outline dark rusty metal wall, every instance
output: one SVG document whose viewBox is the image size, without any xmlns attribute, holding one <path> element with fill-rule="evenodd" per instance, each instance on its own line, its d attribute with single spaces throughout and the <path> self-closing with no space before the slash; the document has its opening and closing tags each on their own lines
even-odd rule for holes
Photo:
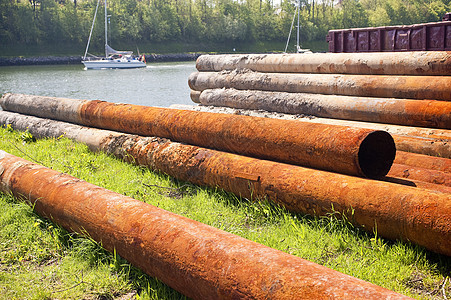
<svg viewBox="0 0 451 300">
<path fill-rule="evenodd" d="M 263 91 L 255 90 L 247 90 L 223 89 L 209 89 L 202 91 L 198 99 L 201 104 L 208 106 L 229 107 L 243 109 L 263 110 L 291 114 L 302 114 L 328 118 L 351 120 L 424 127 L 451 129 L 451 102 L 431 100 L 417 100 L 390 98 L 356 97 L 349 96 L 297 93 Z"/>
<path fill-rule="evenodd" d="M 198 58 L 196 62 L 196 67 L 198 71 L 207 72 L 240 69 L 248 69 L 259 72 L 292 73 L 316 73 L 349 74 L 390 75 L 451 75 L 451 52 L 445 51 L 425 51 L 421 52 L 397 53 L 330 53 L 294 54 L 255 54 L 233 55 L 229 54 L 223 55 L 203 55 Z"/>
<path fill-rule="evenodd" d="M 374 178 L 386 175 L 395 157 L 395 146 L 391 136 L 383 131 L 317 124 L 294 121 L 223 114 L 219 114 L 122 104 L 117 104 L 100 101 L 83 101 L 73 113 L 78 115 L 79 124 L 147 136 L 158 136 L 195 145 L 247 155 L 343 173 Z M 47 104 L 47 97 L 32 97 L 33 101 L 26 102 L 37 109 L 31 114 L 47 116 L 57 108 Z M 16 103 L 22 103 L 27 96 L 10 94 L 3 97 L 0 103 L 4 109 L 16 111 Z"/>
<path fill-rule="evenodd" d="M 232 70 L 234 71 L 210 72 L 194 72 L 189 77 L 188 83 L 192 90 L 201 91 L 208 89 L 233 88 L 240 90 L 256 90 L 301 93 L 310 93 L 353 96 L 374 97 L 420 99 L 451 101 L 450 87 L 451 83 L 451 76 L 412 76 L 378 75 L 356 75 L 322 74 L 278 73 L 262 73 L 243 70 Z"/>
<path fill-rule="evenodd" d="M 281 299 L 312 298 L 369 299 L 408 298 L 369 283 L 239 237 L 116 193 L 104 189 L 68 175 L 40 166 L 0 151 L 0 191 L 11 192 L 17 197 L 24 199 L 32 205 L 37 213 L 52 220 L 68 230 L 86 234 L 103 245 L 109 251 L 113 250 L 134 265 L 184 294 L 195 299 Z"/>
<path fill-rule="evenodd" d="M 444 21 L 442 22 L 435 22 L 420 24 L 363 28 L 347 29 L 330 30 L 326 38 L 329 45 L 329 52 L 367 52 L 398 51 L 451 51 L 451 21 Z"/>
</svg>

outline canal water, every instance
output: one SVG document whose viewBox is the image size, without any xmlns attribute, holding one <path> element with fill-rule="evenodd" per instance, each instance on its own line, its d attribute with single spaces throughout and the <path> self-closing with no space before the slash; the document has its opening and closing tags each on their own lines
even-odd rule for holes
<svg viewBox="0 0 451 300">
<path fill-rule="evenodd" d="M 10 92 L 45 96 L 60 97 L 79 99 L 102 100 L 119 103 L 125 103 L 150 106 L 168 107 L 173 104 L 194 104 L 191 100 L 189 95 L 188 76 L 195 71 L 195 61 L 190 62 L 158 63 L 148 63 L 146 68 L 137 69 L 85 70 L 83 65 L 22 66 L 0 67 L 0 94 Z"/>
</svg>

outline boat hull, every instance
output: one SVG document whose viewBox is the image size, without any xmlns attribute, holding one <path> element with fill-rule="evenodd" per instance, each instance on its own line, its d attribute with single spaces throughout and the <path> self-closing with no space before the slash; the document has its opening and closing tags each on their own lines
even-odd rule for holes
<svg viewBox="0 0 451 300">
<path fill-rule="evenodd" d="M 82 61 L 82 62 L 85 66 L 88 69 L 124 69 L 141 68 L 146 67 L 146 63 L 136 60 L 94 60 L 90 61 Z"/>
</svg>

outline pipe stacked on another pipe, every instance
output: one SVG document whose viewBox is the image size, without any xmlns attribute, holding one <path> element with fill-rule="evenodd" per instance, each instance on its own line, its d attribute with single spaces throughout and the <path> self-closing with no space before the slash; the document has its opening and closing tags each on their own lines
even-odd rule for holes
<svg viewBox="0 0 451 300">
<path fill-rule="evenodd" d="M 233 71 L 209 72 L 194 72 L 189 77 L 188 82 L 191 89 L 197 91 L 203 91 L 207 89 L 233 88 L 239 90 L 254 90 L 297 93 L 307 93 L 352 96 L 375 97 L 390 98 L 423 99 L 451 101 L 450 87 L 451 83 L 451 76 L 407 76 L 385 75 L 360 75 L 326 74 L 280 73 L 260 73 L 247 70 L 231 70 Z"/>
<path fill-rule="evenodd" d="M 22 131 L 28 130 L 34 137 L 54 137 L 65 136 L 74 140 L 85 144 L 95 151 L 101 149 L 108 153 L 113 154 L 118 151 L 98 146 L 103 143 L 103 139 L 119 136 L 126 136 L 125 134 L 111 131 L 101 131 L 68 123 L 64 123 L 48 119 L 44 119 L 5 111 L 0 111 L 0 125 L 11 125 L 14 129 Z M 409 180 L 404 182 L 398 182 L 402 184 L 451 193 L 451 188 L 441 187 L 437 185 L 450 186 L 451 173 L 449 173 L 451 165 L 451 160 L 447 159 L 422 155 L 417 155 L 400 151 L 397 151 L 396 157 L 399 161 L 392 166 L 387 176 Z M 388 177 L 387 180 L 392 180 Z M 431 185 L 426 183 L 433 183 Z"/>
<path fill-rule="evenodd" d="M 364 53 L 326 53 L 296 54 L 269 54 L 223 55 L 203 55 L 198 58 L 196 62 L 196 67 L 198 71 L 205 72 L 218 72 L 223 70 L 246 69 L 259 72 L 296 73 L 360 74 L 377 75 L 411 75 L 434 76 L 450 75 L 451 65 L 451 52 L 447 51 L 414 51 L 416 52 Z"/>
<path fill-rule="evenodd" d="M 369 299 L 409 298 L 383 288 L 274 249 L 256 243 L 234 235 L 88 183 L 79 179 L 47 168 L 0 151 L 0 191 L 13 194 L 31 204 L 38 214 L 48 218 L 68 230 L 88 235 L 110 251 L 114 251 L 149 275 L 155 277 L 189 297 L 196 299 L 292 299 L 302 297 L 312 298 Z"/>
<path fill-rule="evenodd" d="M 225 106 L 242 109 L 255 109 L 294 114 L 305 114 L 320 117 L 424 127 L 451 129 L 451 54 L 447 51 L 426 51 L 422 52 L 366 53 L 325 53 L 299 54 L 256 54 L 234 55 L 202 55 L 197 59 L 196 67 L 199 72 L 192 73 L 188 82 L 191 88 L 191 99 L 196 103 L 221 107 Z"/>
<path fill-rule="evenodd" d="M 372 180 L 305 168 L 266 160 L 262 160 L 170 141 L 166 139 L 154 137 L 145 137 L 85 127 L 67 123 L 7 112 L 1 112 L 0 117 L 1 122 L 22 130 L 28 127 L 31 133 L 36 136 L 57 137 L 64 135 L 75 140 L 86 143 L 92 150 L 104 151 L 129 162 L 144 166 L 163 172 L 180 180 L 188 181 L 195 184 L 221 188 L 237 195 L 254 199 L 267 198 L 291 211 L 314 215 L 325 215 L 337 211 L 344 214 L 350 222 L 370 232 L 377 228 L 378 235 L 391 239 L 400 239 L 416 243 L 432 251 L 451 256 L 451 188 L 437 185 L 433 188 L 441 187 L 444 193 L 430 191 L 398 184 Z M 423 183 L 404 179 L 402 183 L 421 184 Z"/>
<path fill-rule="evenodd" d="M 233 88 L 217 88 L 213 89 L 207 89 L 197 94 L 193 92 L 191 96 L 202 105 L 211 106 L 222 106 L 241 109 L 263 110 L 291 114 L 303 114 L 327 118 L 372 122 L 413 126 L 451 129 L 451 102 L 432 100 L 420 100 L 389 98 L 355 97 L 349 96 L 279 92 L 252 90 L 237 90 Z"/>
<path fill-rule="evenodd" d="M 279 113 L 273 113 L 251 110 L 239 109 L 239 110 L 227 107 L 222 107 L 183 105 L 171 105 L 172 108 L 207 112 L 220 113 L 236 114 L 263 117 L 279 118 L 293 120 L 297 120 L 308 123 L 335 125 L 386 131 L 391 134 L 395 142 L 397 150 L 440 157 L 447 158 L 451 158 L 451 130 L 419 127 L 412 127 L 388 124 L 363 122 L 336 119 L 320 118 L 296 115 L 290 115 Z"/>
<path fill-rule="evenodd" d="M 392 165 L 395 155 L 395 145 L 392 137 L 387 132 L 338 126 L 333 126 L 292 121 L 200 112 L 124 104 L 117 104 L 101 101 L 93 101 L 14 94 L 5 94 L 0 100 L 1 107 L 6 110 L 47 118 L 52 118 L 84 125 L 142 135 L 163 137 L 184 143 L 262 158 L 347 174 L 377 178 L 386 175 Z"/>
</svg>

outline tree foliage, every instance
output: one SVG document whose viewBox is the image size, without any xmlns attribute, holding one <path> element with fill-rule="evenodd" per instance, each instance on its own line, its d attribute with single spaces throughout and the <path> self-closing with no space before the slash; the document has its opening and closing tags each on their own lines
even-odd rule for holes
<svg viewBox="0 0 451 300">
<path fill-rule="evenodd" d="M 117 41 L 149 42 L 158 43 L 173 41 L 205 42 L 226 44 L 231 42 L 260 41 L 284 41 L 288 35 L 295 10 L 293 0 L 281 0 L 280 4 L 273 0 L 108 0 L 108 12 L 110 20 L 110 37 Z M 330 29 L 409 24 L 439 21 L 445 12 L 451 11 L 451 0 L 301 0 L 300 21 L 302 40 L 323 40 Z M 65 42 L 80 45 L 85 43 L 89 32 L 97 0 L 0 0 L 0 44 L 33 44 Z M 103 41 L 103 9 L 99 9 L 97 25 L 94 32 L 94 38 Z"/>
</svg>

